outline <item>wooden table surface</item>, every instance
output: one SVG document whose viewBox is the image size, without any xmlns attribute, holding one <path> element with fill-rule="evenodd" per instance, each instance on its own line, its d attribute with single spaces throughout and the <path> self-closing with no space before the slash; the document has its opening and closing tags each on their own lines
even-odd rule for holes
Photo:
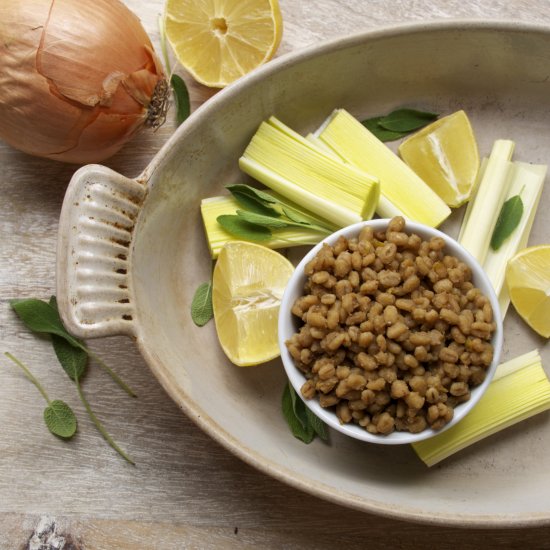
<svg viewBox="0 0 550 550">
<path fill-rule="evenodd" d="M 71 442 L 61 442 L 47 431 L 41 419 L 45 402 L 36 390 L 3 356 L 0 361 L 0 548 L 67 549 L 286 548 L 496 548 L 550 548 L 550 528 L 476 531 L 405 523 L 349 510 L 303 494 L 249 467 L 203 434 L 165 394 L 128 338 L 113 338 L 91 341 L 90 346 L 137 390 L 139 399 L 125 398 L 99 368 L 91 368 L 84 387 L 94 409 L 110 431 L 137 462 L 136 468 L 126 463 L 107 446 L 86 415 L 73 386 L 59 366 L 47 338 L 37 338 L 24 328 L 9 307 L 9 299 L 28 297 L 46 298 L 55 293 L 55 272 L 57 224 L 64 193 L 75 166 L 32 158 L 0 143 L 0 340 L 3 351 L 10 351 L 30 366 L 52 397 L 66 400 L 74 409 L 79 419 L 79 432 Z M 280 0 L 285 26 L 279 55 L 338 36 L 400 22 L 453 18 L 504 19 L 550 23 L 550 4 L 548 0 L 482 2 L 467 0 Z M 129 177 L 139 174 L 175 129 L 172 118 L 156 133 L 143 133 L 105 164 Z M 124 0 L 140 18 L 158 50 L 157 16 L 163 11 L 163 0 Z M 181 70 L 189 85 L 194 110 L 215 92 L 193 83 Z"/>
</svg>

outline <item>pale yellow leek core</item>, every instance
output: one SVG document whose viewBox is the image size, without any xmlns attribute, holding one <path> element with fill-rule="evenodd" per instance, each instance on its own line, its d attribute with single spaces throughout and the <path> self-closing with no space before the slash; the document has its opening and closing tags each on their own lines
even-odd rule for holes
<svg viewBox="0 0 550 550">
<path fill-rule="evenodd" d="M 488 436 L 550 408 L 550 382 L 543 368 L 538 350 L 534 350 L 500 365 L 497 370 L 493 380 L 483 396 L 472 411 L 456 425 L 431 438 L 412 445 L 419 458 L 428 466 L 432 466 L 464 448 Z"/>
<path fill-rule="evenodd" d="M 272 116 L 268 121 L 262 123 L 239 161 L 239 165 L 242 170 L 274 191 L 329 222 L 341 227 L 371 218 L 378 203 L 379 193 L 379 182 L 376 178 L 365 172 L 340 161 L 334 155 L 328 154 Z"/>
<path fill-rule="evenodd" d="M 343 109 L 336 109 L 316 133 L 316 137 L 333 150 L 348 163 L 378 178 L 380 182 L 380 200 L 376 212 L 382 217 L 391 217 L 395 215 L 402 215 L 408 219 L 434 227 L 438 226 L 450 215 L 451 210 L 437 194 L 408 166 L 392 151 L 353 116 Z"/>
<path fill-rule="evenodd" d="M 235 215 L 242 206 L 231 196 L 216 196 L 203 199 L 201 203 L 201 213 L 209 249 L 212 259 L 216 259 L 225 244 L 232 241 L 242 241 L 247 239 L 234 236 L 229 233 L 217 222 L 217 218 L 222 215 Z M 337 227 L 328 225 L 325 221 L 316 218 L 289 201 L 285 201 L 284 204 L 298 210 L 302 218 L 314 224 L 328 227 L 325 232 L 313 228 L 301 227 L 291 227 L 278 229 L 273 232 L 273 236 L 269 239 L 258 243 L 272 249 L 277 249 L 305 245 L 315 245 L 329 234 L 337 229 Z M 283 201 L 282 197 L 272 194 L 277 200 Z"/>
<path fill-rule="evenodd" d="M 478 260 L 487 274 L 499 299 L 501 314 L 503 319 L 511 302 L 504 282 L 507 263 L 517 252 L 526 246 L 540 200 L 547 171 L 547 165 L 536 165 L 511 160 L 515 142 L 508 140 L 497 140 L 494 145 L 490 157 L 482 161 L 475 193 L 467 208 L 458 239 L 460 243 Z M 491 250 L 490 243 L 498 217 L 504 203 L 511 198 L 519 195 L 523 204 L 523 214 L 518 226 L 497 251 Z"/>
</svg>

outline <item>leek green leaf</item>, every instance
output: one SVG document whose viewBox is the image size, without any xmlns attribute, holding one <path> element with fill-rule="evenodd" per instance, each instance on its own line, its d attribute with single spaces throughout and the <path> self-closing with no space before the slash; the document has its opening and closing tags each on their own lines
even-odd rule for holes
<svg viewBox="0 0 550 550">
<path fill-rule="evenodd" d="M 236 215 L 221 215 L 216 218 L 219 224 L 229 233 L 239 238 L 254 241 L 264 241 L 271 238 L 272 234 L 269 228 L 258 225 L 248 222 Z"/>
<path fill-rule="evenodd" d="M 53 434 L 64 439 L 69 439 L 76 433 L 77 427 L 77 420 L 71 408 L 64 402 L 60 400 L 54 400 L 49 403 L 43 414 L 46 425 L 52 434 Z"/>
<path fill-rule="evenodd" d="M 520 223 L 524 209 L 523 202 L 520 195 L 515 195 L 506 201 L 503 205 L 498 217 L 491 239 L 490 245 L 493 250 L 498 250 L 505 240 L 510 236 Z"/>
<path fill-rule="evenodd" d="M 212 293 L 212 282 L 208 281 L 199 285 L 194 295 L 191 306 L 191 316 L 194 323 L 198 326 L 204 326 L 213 316 Z"/>
<path fill-rule="evenodd" d="M 438 115 L 434 113 L 421 111 L 412 109 L 398 109 L 385 116 L 381 117 L 377 123 L 385 129 L 396 132 L 410 132 L 421 128 L 432 122 L 438 118 Z"/>
</svg>

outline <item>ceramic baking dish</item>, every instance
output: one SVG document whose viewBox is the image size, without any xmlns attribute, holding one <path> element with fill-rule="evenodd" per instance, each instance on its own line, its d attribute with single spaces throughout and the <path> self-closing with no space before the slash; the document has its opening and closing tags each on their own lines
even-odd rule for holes
<svg viewBox="0 0 550 550">
<path fill-rule="evenodd" d="M 545 413 L 477 444 L 428 470 L 409 446 L 381 446 L 355 441 L 333 431 L 329 445 L 316 441 L 307 446 L 292 437 L 279 410 L 285 376 L 280 360 L 252 368 L 238 368 L 229 363 L 218 345 L 213 322 L 200 329 L 190 321 L 190 303 L 196 287 L 210 278 L 211 266 L 198 209 L 201 198 L 222 193 L 224 184 L 244 181 L 236 162 L 260 122 L 272 114 L 302 133 L 315 129 L 335 107 L 344 107 L 360 118 L 385 113 L 397 107 L 409 106 L 446 114 L 464 108 L 473 123 L 482 156 L 488 153 L 495 138 L 511 138 L 517 142 L 515 159 L 547 164 L 550 151 L 550 29 L 530 24 L 454 22 L 395 27 L 357 35 L 281 57 L 216 95 L 187 120 L 137 178 L 126 177 L 99 165 L 85 166 L 76 172 L 66 193 L 60 220 L 58 258 L 58 299 L 64 321 L 73 334 L 85 338 L 122 334 L 133 337 L 146 361 L 167 392 L 203 430 L 246 462 L 293 486 L 336 503 L 387 516 L 431 523 L 477 526 L 523 526 L 550 523 L 550 470 L 546 465 L 550 450 L 550 418 Z M 511 312 L 506 317 L 503 360 L 539 346 L 545 364 L 550 366 L 550 349 Z M 550 190 L 547 185 L 529 243 L 550 243 L 550 229 L 546 214 L 550 206 Z M 462 212 L 458 211 L 442 228 L 454 237 Z"/>
</svg>

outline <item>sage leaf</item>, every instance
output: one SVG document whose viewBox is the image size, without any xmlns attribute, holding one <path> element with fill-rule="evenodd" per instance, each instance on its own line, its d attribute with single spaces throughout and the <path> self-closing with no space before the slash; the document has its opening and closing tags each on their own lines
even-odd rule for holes
<svg viewBox="0 0 550 550">
<path fill-rule="evenodd" d="M 44 420 L 50 432 L 57 436 L 68 439 L 72 437 L 76 431 L 77 427 L 77 423 L 75 415 L 68 405 L 62 401 L 58 400 L 51 401 L 47 393 L 38 380 L 21 361 L 8 352 L 5 352 L 5 356 L 21 369 L 26 377 L 40 392 L 48 404 L 43 414 Z"/>
<path fill-rule="evenodd" d="M 212 282 L 210 281 L 201 284 L 196 290 L 191 305 L 191 316 L 194 323 L 200 327 L 204 326 L 213 316 L 212 293 Z"/>
<path fill-rule="evenodd" d="M 170 79 L 170 82 L 174 93 L 176 112 L 176 120 L 178 125 L 185 121 L 190 114 L 190 99 L 188 90 L 184 80 L 178 74 L 173 74 Z"/>
<path fill-rule="evenodd" d="M 251 241 L 263 241 L 268 240 L 272 237 L 272 233 L 268 228 L 247 222 L 236 215 L 222 215 L 217 217 L 218 222 L 226 231 L 234 236 Z"/>
<path fill-rule="evenodd" d="M 362 122 L 365 127 L 379 139 L 384 142 L 396 140 L 406 136 L 413 131 L 420 129 L 438 118 L 438 114 L 405 108 L 396 110 L 386 115 L 373 117 Z"/>
<path fill-rule="evenodd" d="M 307 408 L 303 402 L 301 398 L 299 398 L 290 382 L 288 382 L 288 388 L 290 395 L 294 414 L 300 422 L 304 429 L 308 428 L 309 421 L 306 412 Z"/>
<path fill-rule="evenodd" d="M 10 305 L 21 319 L 27 328 L 34 332 L 56 335 L 66 340 L 70 345 L 80 348 L 96 361 L 126 393 L 133 397 L 137 396 L 135 392 L 99 357 L 79 340 L 71 335 L 65 328 L 61 320 L 57 307 L 57 302 L 56 297 L 52 296 L 49 303 L 36 299 L 11 300 Z"/>
<path fill-rule="evenodd" d="M 237 210 L 236 214 L 240 218 L 247 222 L 265 227 L 276 229 L 284 228 L 290 225 L 295 225 L 294 223 L 290 223 L 279 218 L 275 218 L 252 212 L 241 210 Z"/>
<path fill-rule="evenodd" d="M 313 429 L 316 434 L 324 441 L 328 441 L 328 430 L 326 424 L 318 417 L 308 408 L 306 406 L 306 415 L 309 423 Z"/>
<path fill-rule="evenodd" d="M 23 299 L 21 300 L 11 300 L 10 305 L 23 322 L 31 331 L 41 333 L 54 334 L 66 340 L 72 345 L 78 347 L 81 345 L 74 337 L 70 335 L 63 325 L 57 309 L 50 304 L 38 299 Z"/>
<path fill-rule="evenodd" d="M 515 195 L 506 201 L 503 205 L 498 217 L 492 236 L 490 243 L 491 248 L 495 251 L 499 249 L 507 238 L 512 234 L 519 224 L 523 215 L 524 209 L 523 201 L 519 195 Z"/>
<path fill-rule="evenodd" d="M 272 201 L 267 201 L 252 193 L 248 192 L 249 187 L 245 185 L 232 185 L 227 187 L 237 202 L 249 211 L 273 217 L 279 217 L 280 213 L 275 209 L 267 205 L 275 203 Z"/>
<path fill-rule="evenodd" d="M 438 115 L 434 113 L 405 108 L 396 110 L 387 115 L 380 118 L 378 124 L 384 128 L 384 129 L 396 132 L 410 132 L 421 128 L 432 122 L 438 118 Z"/>
<path fill-rule="evenodd" d="M 289 382 L 285 386 L 282 397 L 282 412 L 284 417 L 294 436 L 307 444 L 311 443 L 315 436 L 313 428 L 308 424 L 305 428 L 300 419 L 296 415 L 291 391 L 293 391 Z"/>
<path fill-rule="evenodd" d="M 65 439 L 69 439 L 76 433 L 77 427 L 77 420 L 71 408 L 64 402 L 60 400 L 54 400 L 49 403 L 43 414 L 46 425 L 52 434 Z"/>
<path fill-rule="evenodd" d="M 401 138 L 407 135 L 410 132 L 396 132 L 388 130 L 382 127 L 378 122 L 384 117 L 375 117 L 361 122 L 376 138 L 383 142 L 393 141 Z"/>
<path fill-rule="evenodd" d="M 265 192 L 245 184 L 232 184 L 225 187 L 232 193 L 236 192 L 250 196 L 255 198 L 259 201 L 264 203 L 268 203 L 275 204 L 280 202 L 268 193 Z"/>
<path fill-rule="evenodd" d="M 332 233 L 335 229 L 328 226 L 319 225 L 311 222 L 310 220 L 293 209 L 288 207 L 283 207 L 282 209 L 285 216 L 290 220 L 301 227 L 324 233 L 328 235 Z"/>
<path fill-rule="evenodd" d="M 75 347 L 70 344 L 64 339 L 56 335 L 52 335 L 51 338 L 54 351 L 62 367 L 69 377 L 74 381 L 78 378 L 82 379 L 87 369 L 88 361 L 88 355 L 83 349 Z"/>
<path fill-rule="evenodd" d="M 286 217 L 292 221 L 301 225 L 312 226 L 311 222 L 306 218 L 294 210 L 287 207 L 283 207 L 283 212 Z"/>
</svg>

